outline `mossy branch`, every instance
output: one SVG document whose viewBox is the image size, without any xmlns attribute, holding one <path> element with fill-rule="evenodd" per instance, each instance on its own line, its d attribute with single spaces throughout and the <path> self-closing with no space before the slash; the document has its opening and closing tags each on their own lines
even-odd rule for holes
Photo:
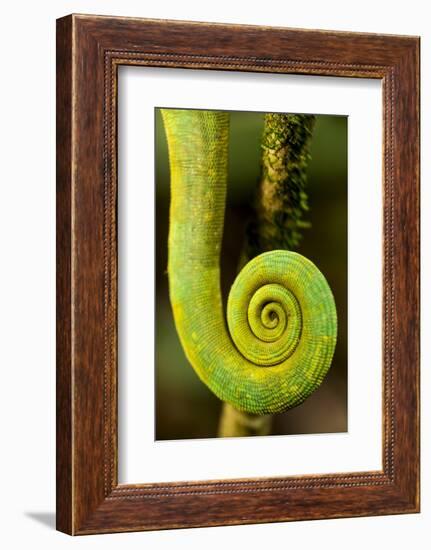
<svg viewBox="0 0 431 550">
<path fill-rule="evenodd" d="M 299 247 L 303 230 L 311 226 L 305 217 L 309 209 L 306 188 L 306 170 L 310 158 L 309 149 L 315 118 L 311 115 L 281 114 L 265 114 L 262 140 L 261 177 L 256 196 L 255 215 L 248 227 L 246 242 L 246 253 L 249 259 L 263 252 L 276 249 L 294 250 Z"/>
<path fill-rule="evenodd" d="M 309 148 L 316 117 L 308 115 L 269 113 L 265 114 L 261 148 L 261 175 L 256 194 L 255 213 L 247 229 L 244 249 L 239 264 L 239 270 L 250 260 L 261 253 L 276 249 L 294 250 L 299 247 L 303 230 L 311 226 L 305 217 L 309 209 L 306 188 L 306 170 L 310 159 Z M 271 430 L 271 416 L 260 417 L 239 411 L 224 402 L 219 427 L 219 437 L 225 437 L 269 434 Z"/>
</svg>

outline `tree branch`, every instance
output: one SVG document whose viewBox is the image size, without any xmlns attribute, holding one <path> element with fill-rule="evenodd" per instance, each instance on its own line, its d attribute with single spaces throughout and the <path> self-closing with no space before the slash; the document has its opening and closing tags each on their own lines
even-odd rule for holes
<svg viewBox="0 0 431 550">
<path fill-rule="evenodd" d="M 302 236 L 302 231 L 311 226 L 303 217 L 308 211 L 308 199 L 306 191 L 306 169 L 310 158 L 309 147 L 316 117 L 309 115 L 265 113 L 263 136 L 262 137 L 261 176 L 256 195 L 255 213 L 247 228 L 244 249 L 239 262 L 239 270 L 254 257 L 264 252 L 276 249 L 294 250 L 299 246 Z M 268 435 L 271 431 L 272 417 L 268 415 L 262 416 L 252 415 L 236 410 L 231 404 L 223 403 L 219 426 L 219 437 L 259 435 Z"/>
</svg>

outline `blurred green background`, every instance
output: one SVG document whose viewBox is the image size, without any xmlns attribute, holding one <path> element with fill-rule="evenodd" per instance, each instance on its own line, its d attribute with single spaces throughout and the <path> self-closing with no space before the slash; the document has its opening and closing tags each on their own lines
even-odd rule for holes
<svg viewBox="0 0 431 550">
<path fill-rule="evenodd" d="M 271 435 L 343 432 L 347 431 L 347 116 L 317 115 L 310 151 L 312 157 L 308 167 L 308 190 L 310 211 L 305 219 L 311 222 L 311 228 L 304 230 L 301 244 L 297 251 L 312 260 L 325 275 L 334 294 L 338 317 L 338 339 L 332 367 L 320 388 L 301 405 L 289 411 L 274 416 Z M 156 139 L 156 332 L 156 440 L 216 437 L 222 403 L 199 379 L 185 357 L 177 335 L 169 302 L 167 268 L 167 244 L 169 225 L 169 203 L 170 199 L 168 154 L 165 133 L 159 109 L 156 109 L 155 135 Z M 231 112 L 230 124 L 228 189 L 221 260 L 222 291 L 225 301 L 236 274 L 238 262 L 260 172 L 260 144 L 263 125 L 263 113 L 249 112 Z"/>
</svg>

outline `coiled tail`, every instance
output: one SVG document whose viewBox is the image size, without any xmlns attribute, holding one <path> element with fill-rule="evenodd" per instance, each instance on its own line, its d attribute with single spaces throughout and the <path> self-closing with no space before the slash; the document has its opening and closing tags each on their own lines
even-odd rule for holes
<svg viewBox="0 0 431 550">
<path fill-rule="evenodd" d="M 229 116 L 227 112 L 163 109 L 162 113 L 168 142 L 171 176 L 171 193 L 168 265 L 170 296 L 176 327 L 186 356 L 201 379 L 220 399 L 229 403 L 239 410 L 257 414 L 277 413 L 299 405 L 320 385 L 330 367 L 336 343 L 337 321 L 334 298 L 326 279 L 313 263 L 299 254 L 283 250 L 275 250 L 261 254 L 246 264 L 237 277 L 229 294 L 226 321 L 223 309 L 220 286 L 220 256 L 226 195 Z"/>
</svg>

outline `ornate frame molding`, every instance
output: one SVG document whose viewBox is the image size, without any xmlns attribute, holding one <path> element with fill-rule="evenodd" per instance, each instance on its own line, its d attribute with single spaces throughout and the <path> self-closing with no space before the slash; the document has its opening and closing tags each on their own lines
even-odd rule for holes
<svg viewBox="0 0 431 550">
<path fill-rule="evenodd" d="M 275 521 L 413 512 L 419 511 L 419 401 L 419 293 L 419 38 L 227 25 L 72 15 L 57 21 L 57 166 L 58 306 L 57 329 L 58 352 L 57 413 L 57 528 L 71 534 Z M 383 335 L 383 471 L 342 474 L 136 485 L 118 485 L 117 473 L 117 272 L 116 208 L 117 186 L 117 70 L 119 65 L 163 66 L 183 68 L 292 73 L 381 79 L 383 83 L 384 123 L 384 157 L 383 192 L 384 196 Z"/>
</svg>

